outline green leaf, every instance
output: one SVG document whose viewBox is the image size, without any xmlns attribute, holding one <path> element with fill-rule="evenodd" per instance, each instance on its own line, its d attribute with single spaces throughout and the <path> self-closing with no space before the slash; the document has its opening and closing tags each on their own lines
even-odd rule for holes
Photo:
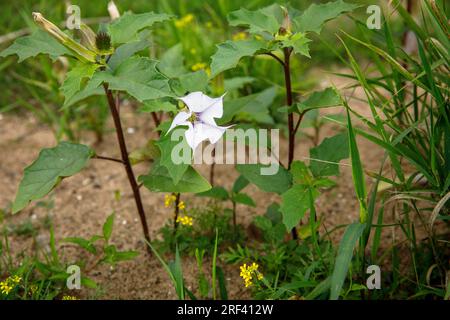
<svg viewBox="0 0 450 320">
<path fill-rule="evenodd" d="M 157 99 L 167 97 L 172 97 L 173 95 L 168 84 L 168 80 L 160 73 L 156 69 L 157 61 L 144 57 L 133 56 L 122 63 L 117 69 L 105 71 L 96 72 L 87 85 L 85 89 L 90 89 L 98 87 L 103 83 L 108 83 L 111 90 L 117 90 L 126 92 L 141 102 L 147 100 Z"/>
<path fill-rule="evenodd" d="M 290 173 L 284 168 L 280 166 L 278 172 L 273 175 L 261 175 L 261 168 L 264 168 L 266 166 L 259 164 L 241 164 L 236 166 L 237 171 L 241 173 L 244 177 L 254 184 L 263 191 L 268 192 L 273 192 L 281 194 L 287 191 L 290 187 L 292 182 L 292 178 Z"/>
<path fill-rule="evenodd" d="M 296 27 L 297 31 L 304 32 L 312 31 L 318 34 L 320 33 L 324 24 L 330 20 L 331 20 L 346 12 L 350 12 L 359 7 L 359 5 L 348 3 L 346 3 L 342 0 L 338 0 L 340 1 L 329 2 L 325 4 L 312 4 L 309 8 L 305 10 L 303 14 L 293 20 L 294 24 Z"/>
<path fill-rule="evenodd" d="M 241 10 L 234 11 L 229 14 L 228 17 L 229 24 L 232 26 L 248 26 L 248 31 L 251 33 L 256 33 L 267 32 L 273 35 L 278 32 L 280 27 L 278 21 L 274 16 L 270 15 L 266 15 L 263 11 L 259 10 L 255 11 L 250 11 L 244 8 L 239 9 Z"/>
<path fill-rule="evenodd" d="M 340 97 L 333 88 L 327 88 L 324 90 L 315 92 L 309 96 L 306 100 L 297 104 L 297 108 L 299 113 L 305 112 L 309 110 L 323 108 L 332 107 L 341 105 Z"/>
<path fill-rule="evenodd" d="M 182 141 L 178 140 L 172 140 L 172 138 L 174 131 L 161 137 L 156 143 L 161 152 L 160 165 L 166 168 L 175 185 L 178 183 L 183 176 L 190 165 L 187 163 L 174 163 L 172 159 L 172 153 L 174 148 L 178 146 L 182 143 L 184 146 L 183 150 L 191 150 L 188 146 L 184 135 L 181 137 Z M 189 153 L 189 159 L 191 156 Z"/>
<path fill-rule="evenodd" d="M 223 200 L 227 200 L 229 197 L 228 192 L 222 187 L 212 187 L 210 190 L 200 193 L 197 194 L 197 196 L 214 198 L 216 199 Z"/>
<path fill-rule="evenodd" d="M 86 239 L 77 237 L 70 237 L 62 239 L 62 242 L 72 243 L 77 245 L 89 252 L 93 254 L 96 254 L 97 252 L 95 247 L 92 242 Z"/>
<path fill-rule="evenodd" d="M 119 46 L 113 53 L 108 61 L 108 66 L 111 70 L 115 70 L 120 64 L 136 53 L 143 50 L 149 46 L 149 42 L 148 38 L 149 32 L 145 31 L 138 34 L 139 40 L 126 43 Z"/>
<path fill-rule="evenodd" d="M 116 251 L 113 256 L 113 260 L 114 262 L 127 261 L 132 260 L 138 256 L 139 256 L 139 252 L 135 251 Z"/>
<path fill-rule="evenodd" d="M 245 57 L 252 56 L 258 51 L 265 48 L 266 44 L 264 42 L 252 39 L 248 40 L 244 40 L 235 42 L 231 41 L 227 41 L 218 45 L 217 46 L 217 50 L 211 58 L 211 78 L 226 70 L 236 67 L 241 58 Z"/>
<path fill-rule="evenodd" d="M 365 228 L 365 224 L 353 223 L 347 227 L 339 245 L 338 255 L 335 262 L 335 265 L 331 279 L 330 298 L 332 300 L 336 300 L 338 299 L 348 271 L 351 260 L 353 255 L 353 251 L 357 243 L 357 242 Z"/>
<path fill-rule="evenodd" d="M 292 47 L 295 54 L 300 54 L 309 58 L 311 58 L 309 52 L 309 42 L 311 42 L 311 40 L 307 38 L 304 34 L 299 32 L 294 34 L 290 37 L 287 39 L 281 41 L 282 48 L 283 47 Z"/>
<path fill-rule="evenodd" d="M 238 203 L 253 207 L 256 207 L 256 205 L 254 201 L 251 197 L 244 193 L 237 193 L 232 196 L 232 200 L 237 203 Z"/>
<path fill-rule="evenodd" d="M 53 61 L 60 56 L 66 55 L 69 56 L 73 56 L 70 50 L 69 50 L 61 44 L 54 38 L 44 31 L 40 29 L 31 34 L 31 35 L 19 38 L 9 47 L 0 53 L 0 57 L 4 57 L 15 54 L 19 57 L 19 63 L 30 57 L 34 57 L 40 54 L 49 54 Z"/>
<path fill-rule="evenodd" d="M 246 187 L 249 183 L 249 181 L 242 175 L 240 175 L 236 181 L 235 181 L 233 185 L 232 190 L 234 193 L 238 193 Z"/>
<path fill-rule="evenodd" d="M 181 263 L 181 259 L 178 247 L 178 244 L 176 247 L 175 257 L 175 261 L 168 264 L 175 281 L 175 288 L 178 296 L 180 300 L 184 300 L 185 295 L 184 288 L 184 283 L 182 267 Z"/>
<path fill-rule="evenodd" d="M 290 230 L 296 226 L 300 221 L 303 217 L 305 213 L 310 207 L 310 203 L 314 201 L 320 193 L 316 190 L 314 188 L 310 194 L 310 189 L 308 186 L 297 184 L 287 191 L 281 195 L 282 201 L 280 206 L 280 210 L 283 216 L 283 222 L 287 229 Z M 310 200 L 310 195 L 312 195 L 314 199 Z"/>
<path fill-rule="evenodd" d="M 87 277 L 82 276 L 80 280 L 82 286 L 85 287 L 93 289 L 97 288 L 97 283 L 93 280 Z"/>
<path fill-rule="evenodd" d="M 171 78 L 174 78 L 182 75 L 186 73 L 187 71 L 184 65 L 183 48 L 182 44 L 179 43 L 174 46 L 170 48 L 161 56 L 160 63 L 158 64 L 158 68 L 162 73 Z"/>
<path fill-rule="evenodd" d="M 61 87 L 61 90 L 65 98 L 65 102 L 63 106 L 64 108 L 66 104 L 73 96 L 80 91 L 82 85 L 83 79 L 90 79 L 99 66 L 100 65 L 94 64 L 84 63 L 80 63 L 68 72 L 64 81 Z"/>
<path fill-rule="evenodd" d="M 169 192 L 188 193 L 186 192 L 199 193 L 209 190 L 211 186 L 208 181 L 201 176 L 192 166 L 189 166 L 186 171 L 177 184 L 175 184 L 166 167 L 162 166 L 156 162 L 153 166 L 150 173 L 147 175 L 140 176 L 138 180 L 143 183 L 144 186 L 151 191 L 156 192 Z"/>
<path fill-rule="evenodd" d="M 110 34 L 112 43 L 116 45 L 129 42 L 133 40 L 138 40 L 137 36 L 138 32 L 145 28 L 151 27 L 154 23 L 168 20 L 172 18 L 172 16 L 167 14 L 160 14 L 152 12 L 137 14 L 127 12 L 112 23 L 109 27 L 109 34 Z"/>
<path fill-rule="evenodd" d="M 311 171 L 315 177 L 335 176 L 339 175 L 339 163 L 341 160 L 349 157 L 349 148 L 347 135 L 346 133 L 342 133 L 329 138 L 325 138 L 319 146 L 310 149 L 310 167 Z"/>
<path fill-rule="evenodd" d="M 145 101 L 143 106 L 138 109 L 139 112 L 149 113 L 154 112 L 164 111 L 165 112 L 174 112 L 174 113 L 178 111 L 177 106 L 172 103 L 171 102 L 160 99 L 155 99 L 157 100 L 153 100 Z"/>
<path fill-rule="evenodd" d="M 43 149 L 39 154 L 38 159 L 24 170 L 24 176 L 20 183 L 16 197 L 11 211 L 15 213 L 26 207 L 30 201 L 40 199 L 49 193 L 62 178 L 71 176 L 77 173 L 85 167 L 93 152 L 90 148 L 84 145 L 67 142 L 60 142 L 56 147 L 48 149 Z"/>
<path fill-rule="evenodd" d="M 108 216 L 103 226 L 103 235 L 105 239 L 106 242 L 108 242 L 111 236 L 113 228 L 115 215 L 113 212 L 112 214 Z"/>
<path fill-rule="evenodd" d="M 227 93 L 228 92 L 242 88 L 245 85 L 254 82 L 256 79 L 252 77 L 235 77 L 233 78 L 225 79 L 224 82 L 224 89 Z"/>
</svg>

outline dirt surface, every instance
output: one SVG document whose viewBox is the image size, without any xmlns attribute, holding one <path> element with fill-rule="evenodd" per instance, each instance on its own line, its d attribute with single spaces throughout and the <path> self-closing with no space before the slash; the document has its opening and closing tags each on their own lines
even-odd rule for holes
<svg viewBox="0 0 450 320">
<path fill-rule="evenodd" d="M 35 224 L 39 224 L 48 213 L 52 216 L 56 239 L 61 239 L 68 236 L 88 237 L 101 231 L 102 224 L 111 212 L 117 212 L 112 241 L 120 249 L 132 249 L 142 251 L 141 255 L 131 262 L 121 263 L 115 268 L 104 267 L 96 268 L 87 275 L 101 283 L 103 290 L 96 294 L 103 299 L 175 299 L 176 295 L 167 275 L 158 261 L 144 254 L 145 247 L 141 237 L 141 228 L 125 172 L 120 164 L 99 160 L 91 160 L 89 166 L 80 173 L 63 181 L 48 199 L 54 199 L 54 208 L 48 209 L 41 206 L 31 205 L 20 213 L 12 217 L 8 215 L 2 225 L 18 224 L 28 218 Z M 0 147 L 3 151 L 0 163 L 0 208 L 7 208 L 13 199 L 24 168 L 37 158 L 40 148 L 52 147 L 57 143 L 50 129 L 36 121 L 31 114 L 15 115 L 3 114 L 0 121 Z M 352 222 L 357 219 L 359 210 L 354 194 L 350 167 L 347 160 L 341 162 L 341 174 L 338 180 L 338 186 L 324 193 L 317 201 L 317 212 L 323 222 L 321 232 L 331 229 L 335 226 Z M 151 117 L 146 115 L 137 115 L 129 106 L 122 109 L 123 126 L 127 129 L 126 138 L 130 150 L 141 146 L 153 135 Z M 159 229 L 171 218 L 171 212 L 164 207 L 164 195 L 151 193 L 142 187 L 143 200 L 152 237 L 156 237 Z M 279 197 L 260 192 L 251 185 L 246 191 L 256 200 L 257 208 L 238 207 L 238 223 L 248 226 L 254 214 L 263 214 L 266 207 Z M 249 292 L 243 287 L 238 266 L 222 264 L 227 281 L 230 299 L 250 298 Z M 119 151 L 114 132 L 112 122 L 108 122 L 108 130 L 103 143 L 94 146 L 94 137 L 87 134 L 81 142 L 90 145 L 101 155 L 119 157 Z M 383 151 L 364 140 L 359 140 L 360 153 L 366 170 L 377 171 L 382 159 Z M 11 249 L 14 254 L 48 243 L 48 231 L 44 230 L 33 239 L 29 237 L 15 236 L 11 238 Z M 228 165 L 216 165 L 216 184 L 230 188 L 237 176 L 237 172 Z M 187 279 L 188 288 L 196 287 L 195 275 L 196 271 L 195 259 L 186 257 L 183 265 Z M 298 140 L 295 158 L 300 160 L 307 159 L 312 142 L 301 136 Z M 84 256 L 83 250 L 64 245 L 63 249 L 65 261 L 76 261 Z M 325 137 L 337 133 L 339 129 L 336 125 L 328 124 L 322 129 L 319 142 Z M 184 198 L 188 206 L 198 206 L 207 201 L 187 194 Z M 143 164 L 135 167 L 137 175 L 145 173 L 147 165 Z M 200 172 L 207 178 L 210 171 L 206 165 L 200 167 Z M 355 101 L 352 106 L 366 113 L 366 107 Z M 81 297 L 92 298 L 94 293 L 82 290 Z M 122 196 L 119 202 L 115 198 L 116 191 L 120 191 Z M 285 159 L 286 150 L 282 149 L 282 159 Z M 334 113 L 343 109 L 328 111 Z M 339 88 L 345 84 L 339 83 Z M 337 240 L 340 235 L 336 233 Z"/>
</svg>

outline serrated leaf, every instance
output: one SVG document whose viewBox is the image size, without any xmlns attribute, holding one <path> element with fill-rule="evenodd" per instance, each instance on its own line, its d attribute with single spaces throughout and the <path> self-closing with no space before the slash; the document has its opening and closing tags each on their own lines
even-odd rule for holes
<svg viewBox="0 0 450 320">
<path fill-rule="evenodd" d="M 338 299 L 348 271 L 353 254 L 353 251 L 356 245 L 358 240 L 361 236 L 363 232 L 366 225 L 359 223 L 353 223 L 347 227 L 339 245 L 338 255 L 335 261 L 335 266 L 331 277 L 330 298 L 332 300 L 336 300 Z"/>
<path fill-rule="evenodd" d="M 28 36 L 25 36 L 17 39 L 11 46 L 4 50 L 0 53 L 0 57 L 4 57 L 15 54 L 19 57 L 19 63 L 30 57 L 34 57 L 40 54 L 49 54 L 53 61 L 60 56 L 66 55 L 69 56 L 73 56 L 70 50 L 65 47 L 61 44 L 55 39 L 43 30 L 38 30 Z"/>
<path fill-rule="evenodd" d="M 309 110 L 323 108 L 332 107 L 341 105 L 341 101 L 340 97 L 333 88 L 326 88 L 326 89 L 312 93 L 305 101 L 296 104 L 298 113 L 301 113 Z"/>
<path fill-rule="evenodd" d="M 60 89 L 65 97 L 65 101 L 64 105 L 77 93 L 81 90 L 82 83 L 85 78 L 90 79 L 99 66 L 100 65 L 94 64 L 84 63 L 80 63 L 68 72 L 64 81 Z"/>
<path fill-rule="evenodd" d="M 290 173 L 284 168 L 280 166 L 278 172 L 273 175 L 261 175 L 261 168 L 264 168 L 265 166 L 258 164 L 240 164 L 236 166 L 237 171 L 241 173 L 244 177 L 254 184 L 263 191 L 268 192 L 273 192 L 281 194 L 287 191 L 290 187 L 292 182 L 292 178 Z"/>
<path fill-rule="evenodd" d="M 184 174 L 176 185 L 174 183 L 172 178 L 168 172 L 166 167 L 161 166 L 157 161 L 153 166 L 150 173 L 139 177 L 139 181 L 142 182 L 145 187 L 151 191 L 156 192 L 168 192 L 189 193 L 187 192 L 198 193 L 209 190 L 211 186 L 208 181 L 201 176 L 192 166 L 189 166 Z"/>
<path fill-rule="evenodd" d="M 98 87 L 103 83 L 108 83 L 111 90 L 117 90 L 126 92 L 138 100 L 142 101 L 174 96 L 170 89 L 167 79 L 156 70 L 156 66 L 158 62 L 145 57 L 141 57 L 133 56 L 122 63 L 117 69 L 105 71 L 96 72 L 86 86 L 86 90 Z"/>
<path fill-rule="evenodd" d="M 283 216 L 283 224 L 286 226 L 287 230 L 290 230 L 296 226 L 300 221 L 303 217 L 305 213 L 310 207 L 310 203 L 314 201 L 320 193 L 316 190 L 312 189 L 310 193 L 310 189 L 308 186 L 297 184 L 287 191 L 281 195 L 282 201 L 280 206 L 280 210 Z M 314 197 L 311 202 L 310 195 Z"/>
<path fill-rule="evenodd" d="M 137 14 L 127 12 L 112 23 L 109 27 L 109 34 L 110 34 L 112 43 L 116 45 L 119 44 L 126 43 L 130 41 L 138 39 L 137 35 L 140 30 L 151 27 L 154 23 L 168 20 L 172 18 L 172 16 L 164 13 L 160 14 L 152 12 Z"/>
<path fill-rule="evenodd" d="M 245 40 L 233 42 L 234 41 L 227 41 L 218 45 L 217 46 L 217 50 L 211 58 L 211 78 L 226 70 L 236 67 L 239 61 L 244 57 L 253 56 L 257 51 L 262 49 L 266 47 L 265 43 L 261 41 L 252 39 L 248 40 Z"/>
<path fill-rule="evenodd" d="M 226 190 L 222 187 L 212 187 L 210 190 L 200 193 L 197 194 L 197 196 L 214 198 L 216 199 L 223 200 L 227 200 L 229 197 L 227 190 Z"/>
<path fill-rule="evenodd" d="M 187 71 L 184 65 L 183 47 L 181 43 L 179 43 L 174 46 L 168 49 L 161 57 L 160 62 L 158 65 L 158 69 L 164 74 L 171 78 L 177 77 L 182 75 L 186 73 Z"/>
<path fill-rule="evenodd" d="M 177 106 L 172 103 L 168 101 L 165 101 L 161 99 L 156 99 L 158 100 L 153 100 L 145 101 L 142 107 L 140 107 L 137 111 L 147 113 L 163 111 L 166 112 L 176 112 L 178 111 Z"/>
<path fill-rule="evenodd" d="M 310 149 L 310 169 L 315 177 L 335 176 L 339 175 L 339 163 L 341 160 L 349 157 L 349 147 L 347 135 L 346 133 L 342 133 L 329 138 L 325 138 L 319 146 Z"/>
<path fill-rule="evenodd" d="M 81 171 L 86 165 L 93 153 L 91 149 L 84 145 L 67 142 L 60 142 L 56 147 L 48 149 L 41 150 L 37 159 L 29 166 L 24 171 L 24 175 L 20 183 L 16 197 L 11 211 L 15 213 L 26 207 L 30 201 L 40 199 L 49 193 L 62 178 L 69 177 Z"/>
<path fill-rule="evenodd" d="M 138 36 L 139 40 L 129 42 L 123 44 L 116 48 L 114 52 L 108 61 L 108 67 L 112 70 L 116 69 L 119 65 L 127 59 L 132 56 L 136 53 L 147 48 L 150 44 L 148 38 L 148 32 L 142 31 Z"/>
<path fill-rule="evenodd" d="M 227 92 L 239 89 L 243 87 L 245 85 L 254 82 L 256 79 L 252 77 L 235 77 L 233 78 L 225 79 L 224 82 L 224 90 Z"/>
<path fill-rule="evenodd" d="M 330 2 L 323 4 L 313 4 L 306 9 L 303 14 L 294 19 L 293 22 L 296 27 L 297 31 L 302 32 L 306 32 L 310 31 L 319 34 L 321 31 L 324 24 L 330 20 L 335 18 L 344 13 L 352 11 L 360 6 L 351 3 L 347 3 L 342 0 L 338 1 Z"/>
<path fill-rule="evenodd" d="M 311 40 L 307 38 L 304 34 L 299 32 L 294 34 L 290 37 L 287 39 L 281 41 L 282 48 L 283 47 L 292 47 L 295 54 L 300 54 L 305 56 L 309 58 L 311 58 L 309 52 L 309 44 Z"/>
<path fill-rule="evenodd" d="M 228 17 L 229 24 L 232 26 L 247 26 L 250 33 L 256 33 L 267 32 L 273 35 L 278 32 L 280 26 L 277 20 L 274 16 L 270 15 L 266 15 L 263 11 L 259 10 L 255 11 L 250 11 L 244 8 L 239 9 L 241 10 L 234 11 L 229 14 Z"/>
<path fill-rule="evenodd" d="M 232 199 L 234 202 L 242 204 L 253 207 L 256 207 L 256 205 L 254 201 L 251 197 L 244 193 L 237 193 L 233 195 Z"/>
<path fill-rule="evenodd" d="M 160 165 L 167 168 L 169 174 L 172 179 L 175 186 L 180 180 L 183 176 L 190 165 L 187 163 L 175 163 L 172 159 L 172 152 L 175 147 L 180 146 L 184 150 L 189 150 L 189 158 L 191 158 L 191 150 L 187 144 L 184 134 L 181 138 L 182 141 L 178 140 L 172 140 L 174 132 L 172 132 L 161 137 L 159 141 L 155 142 L 161 153 L 160 161 Z M 180 145 L 182 143 L 184 147 Z"/>
</svg>

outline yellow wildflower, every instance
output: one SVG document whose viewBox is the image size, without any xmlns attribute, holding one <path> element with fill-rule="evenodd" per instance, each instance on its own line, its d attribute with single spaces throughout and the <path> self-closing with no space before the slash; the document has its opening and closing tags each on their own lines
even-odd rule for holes
<svg viewBox="0 0 450 320">
<path fill-rule="evenodd" d="M 243 32 L 239 32 L 237 33 L 232 36 L 232 40 L 234 41 L 238 41 L 247 39 L 248 36 L 247 33 Z"/>
<path fill-rule="evenodd" d="M 176 201 L 176 196 L 174 195 L 167 195 L 166 193 L 164 203 L 166 208 L 170 207 L 172 203 Z"/>
<path fill-rule="evenodd" d="M 66 295 L 62 297 L 62 300 L 78 300 L 78 298 L 74 296 Z"/>
<path fill-rule="evenodd" d="M 195 72 L 196 71 L 204 69 L 206 69 L 207 65 L 206 63 L 200 62 L 195 64 L 191 67 L 191 70 Z"/>
<path fill-rule="evenodd" d="M 183 28 L 190 24 L 194 19 L 194 15 L 192 14 L 187 14 L 186 16 L 182 17 L 182 18 L 175 21 L 175 26 L 178 28 Z"/>
<path fill-rule="evenodd" d="M 0 282 L 0 292 L 5 295 L 8 295 L 13 288 L 13 286 L 8 282 L 9 278 L 4 281 Z"/>
<path fill-rule="evenodd" d="M 9 278 L 11 282 L 16 283 L 14 284 L 19 284 L 21 282 L 22 278 L 19 276 L 16 275 L 12 276 Z"/>
<path fill-rule="evenodd" d="M 247 264 L 240 266 L 240 276 L 243 278 L 245 287 L 248 287 L 252 285 L 255 278 L 258 280 L 262 280 L 263 278 L 263 274 L 258 271 L 259 266 L 255 263 L 252 263 L 252 265 L 247 266 Z"/>
<path fill-rule="evenodd" d="M 185 215 L 181 215 L 183 216 L 179 216 L 176 221 L 178 223 L 182 223 L 180 224 L 185 225 L 192 226 L 193 224 L 193 218 Z"/>
<path fill-rule="evenodd" d="M 179 205 L 178 203 L 178 207 L 180 210 L 184 210 L 185 208 L 185 203 L 183 201 L 180 201 Z"/>
</svg>

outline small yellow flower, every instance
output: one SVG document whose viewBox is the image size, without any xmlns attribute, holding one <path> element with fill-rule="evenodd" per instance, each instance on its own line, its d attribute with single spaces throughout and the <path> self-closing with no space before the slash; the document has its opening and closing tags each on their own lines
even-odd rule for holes
<svg viewBox="0 0 450 320">
<path fill-rule="evenodd" d="M 8 295 L 13 288 L 8 282 L 8 279 L 7 279 L 4 281 L 0 282 L 0 292 L 5 295 Z"/>
<path fill-rule="evenodd" d="M 182 200 L 178 205 L 178 207 L 180 210 L 184 210 L 185 208 L 185 204 Z"/>
<path fill-rule="evenodd" d="M 78 300 L 78 298 L 74 296 L 66 295 L 62 297 L 62 300 Z"/>
<path fill-rule="evenodd" d="M 232 40 L 234 41 L 238 41 L 247 39 L 248 37 L 247 33 L 243 32 L 239 32 L 237 33 L 232 36 Z"/>
<path fill-rule="evenodd" d="M 178 217 L 176 221 L 178 223 L 182 223 L 180 224 L 185 225 L 192 226 L 193 224 L 193 218 L 186 215 L 182 215 Z"/>
<path fill-rule="evenodd" d="M 187 14 L 186 16 L 182 17 L 182 18 L 175 21 L 175 26 L 180 29 L 185 27 L 191 23 L 194 19 L 194 15 L 192 14 Z"/>
<path fill-rule="evenodd" d="M 19 276 L 16 275 L 12 276 L 9 278 L 11 282 L 16 283 L 14 284 L 19 284 L 21 282 L 22 278 Z"/>
<path fill-rule="evenodd" d="M 200 62 L 195 64 L 191 67 L 191 70 L 195 72 L 196 71 L 204 69 L 206 69 L 207 65 L 206 63 Z"/>
<path fill-rule="evenodd" d="M 176 201 L 176 196 L 174 195 L 170 195 L 166 194 L 164 200 L 164 204 L 166 208 L 170 207 L 172 203 Z"/>
<path fill-rule="evenodd" d="M 258 281 L 263 279 L 263 274 L 258 271 L 259 266 L 255 263 L 252 263 L 252 265 L 247 266 L 247 264 L 240 266 L 240 276 L 243 278 L 245 287 L 248 287 L 252 285 L 255 277 Z"/>
</svg>

